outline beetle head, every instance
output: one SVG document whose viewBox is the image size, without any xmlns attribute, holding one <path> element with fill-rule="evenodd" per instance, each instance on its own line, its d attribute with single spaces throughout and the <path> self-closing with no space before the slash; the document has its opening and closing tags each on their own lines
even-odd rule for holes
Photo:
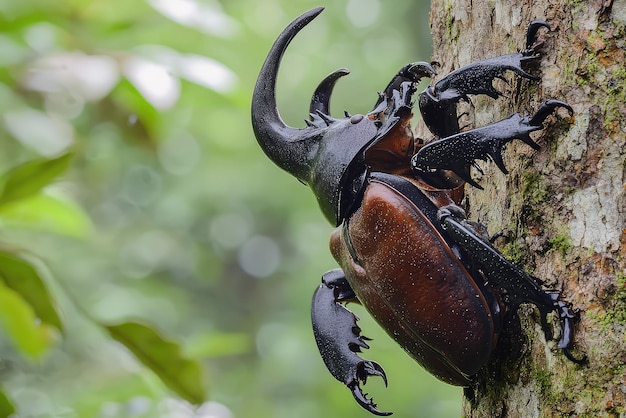
<svg viewBox="0 0 626 418">
<path fill-rule="evenodd" d="M 379 95 L 378 101 L 371 112 L 365 115 L 350 115 L 346 112 L 345 118 L 337 119 L 330 116 L 329 102 L 335 82 L 341 77 L 348 74 L 348 70 L 342 69 L 333 72 L 320 83 L 313 95 L 310 106 L 310 117 L 305 128 L 292 128 L 283 121 L 277 108 L 275 92 L 277 75 L 280 62 L 287 47 L 297 33 L 324 10 L 320 7 L 306 12 L 289 24 L 278 37 L 268 54 L 259 74 L 252 99 L 252 124 L 256 138 L 266 155 L 280 167 L 311 187 L 325 216 L 332 223 L 338 226 L 349 213 L 352 205 L 362 191 L 367 172 L 365 157 L 367 149 L 384 137 L 402 119 L 410 118 L 412 106 L 411 97 L 415 90 L 414 79 L 434 72 L 428 63 L 416 63 L 408 73 L 412 78 L 407 82 L 407 74 L 401 73 L 395 78 L 400 81 Z"/>
</svg>

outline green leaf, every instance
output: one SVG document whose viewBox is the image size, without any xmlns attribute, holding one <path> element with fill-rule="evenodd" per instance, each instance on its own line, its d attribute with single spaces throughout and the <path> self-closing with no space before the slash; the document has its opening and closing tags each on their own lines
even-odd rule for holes
<svg viewBox="0 0 626 418">
<path fill-rule="evenodd" d="M 85 237 L 92 229 L 92 224 L 90 219 L 81 207 L 72 201 L 45 194 L 37 194 L 30 197 L 16 201 L 6 205 L 0 205 L 0 217 L 5 225 L 31 229 L 38 229 L 64 235 L 80 238 Z"/>
<path fill-rule="evenodd" d="M 113 338 L 125 346 L 146 366 L 150 369 L 171 389 L 183 398 L 194 404 L 200 404 L 205 401 L 207 392 L 203 380 L 201 366 L 196 362 L 182 356 L 180 346 L 176 343 L 163 337 L 153 329 L 145 325 L 134 322 L 128 322 L 117 325 L 104 325 Z"/>
<path fill-rule="evenodd" d="M 1 390 L 0 391 L 0 418 L 7 418 L 9 417 L 16 412 L 15 408 L 5 393 Z"/>
<path fill-rule="evenodd" d="M 9 252 L 0 250 L 0 280 L 6 286 L 21 296 L 22 300 L 29 304 L 37 318 L 44 323 L 54 327 L 61 331 L 63 326 L 55 305 L 44 282 L 36 268 L 27 261 L 19 256 Z"/>
<path fill-rule="evenodd" d="M 73 154 L 68 153 L 54 159 L 39 159 L 28 161 L 13 168 L 3 174 L 0 178 L 0 205 L 27 197 L 36 193 L 67 169 Z"/>
<path fill-rule="evenodd" d="M 54 338 L 51 327 L 38 321 L 33 309 L 18 293 L 2 284 L 0 284 L 0 322 L 8 335 L 22 352 L 30 357 L 37 358 L 48 348 Z"/>
</svg>

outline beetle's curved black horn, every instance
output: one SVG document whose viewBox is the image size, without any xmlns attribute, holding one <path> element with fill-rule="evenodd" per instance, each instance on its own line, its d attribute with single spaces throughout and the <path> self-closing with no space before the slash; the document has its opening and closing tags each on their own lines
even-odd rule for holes
<svg viewBox="0 0 626 418">
<path fill-rule="evenodd" d="M 276 82 L 280 62 L 287 47 L 298 32 L 323 11 L 323 6 L 304 13 L 289 24 L 278 37 L 272 47 L 260 71 L 254 91 L 252 101 L 252 124 L 256 138 L 266 155 L 279 166 L 306 183 L 310 174 L 310 162 L 306 155 L 311 155 L 311 148 L 318 145 L 310 137 L 310 130 L 290 127 L 283 121 L 277 108 L 276 97 Z"/>
<path fill-rule="evenodd" d="M 315 115 L 318 111 L 326 115 L 330 115 L 330 99 L 336 82 L 340 78 L 350 73 L 349 69 L 341 68 L 326 76 L 318 86 L 313 95 L 311 100 L 309 112 Z"/>
</svg>

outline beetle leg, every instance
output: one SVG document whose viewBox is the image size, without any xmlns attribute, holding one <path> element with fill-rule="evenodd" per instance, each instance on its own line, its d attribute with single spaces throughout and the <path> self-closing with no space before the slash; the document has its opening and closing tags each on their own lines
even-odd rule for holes
<svg viewBox="0 0 626 418">
<path fill-rule="evenodd" d="M 574 358 L 569 351 L 572 340 L 573 326 L 572 322 L 580 317 L 578 310 L 573 310 L 568 303 L 559 300 L 560 293 L 556 291 L 546 291 L 541 288 L 539 279 L 528 274 L 519 267 L 508 260 L 491 245 L 481 234 L 477 233 L 473 225 L 465 220 L 464 212 L 456 206 L 451 205 L 440 208 L 438 215 L 442 228 L 465 250 L 470 254 L 488 279 L 505 289 L 514 307 L 525 302 L 534 303 L 539 309 L 545 331 L 547 322 L 546 315 L 553 311 L 557 313 L 561 323 L 562 333 L 558 346 L 569 360 L 579 364 L 585 362 L 585 357 L 578 359 Z"/>
<path fill-rule="evenodd" d="M 549 29 L 549 25 L 542 21 L 532 21 L 528 28 L 527 33 L 526 48 L 523 52 L 496 57 L 470 64 L 452 72 L 427 89 L 419 95 L 419 107 L 425 124 L 436 137 L 443 138 L 460 132 L 457 116 L 457 103 L 461 100 L 468 100 L 468 95 L 486 95 L 494 99 L 504 95 L 492 85 L 494 79 L 505 80 L 504 75 L 509 70 L 521 77 L 533 80 L 539 79 L 523 69 L 526 63 L 533 61 L 539 58 L 532 47 L 540 27 L 545 27 Z"/>
<path fill-rule="evenodd" d="M 346 308 L 341 302 L 357 301 L 355 294 L 348 283 L 342 270 L 336 269 L 324 274 L 321 285 L 316 290 L 313 298 L 312 311 L 312 321 L 315 338 L 324 363 L 332 375 L 350 389 L 355 399 L 363 408 L 376 415 L 385 416 L 392 414 L 378 410 L 376 404 L 363 393 L 360 387 L 361 383 L 365 384 L 369 376 L 380 376 L 387 386 L 386 374 L 383 369 L 378 363 L 362 359 L 356 354 L 369 347 L 366 342 L 368 338 L 360 335 L 360 329 L 357 324 L 358 317 Z"/>
<path fill-rule="evenodd" d="M 411 163 L 413 171 L 417 174 L 427 179 L 430 174 L 435 173 L 439 170 L 451 170 L 464 180 L 476 187 L 481 188 L 470 175 L 470 167 L 479 168 L 475 160 L 483 160 L 492 159 L 505 175 L 507 171 L 503 163 L 502 152 L 504 146 L 514 139 L 519 139 L 536 150 L 540 147 L 531 138 L 529 133 L 542 129 L 544 120 L 559 107 L 565 108 L 573 115 L 573 110 L 568 104 L 555 100 L 547 100 L 538 110 L 533 117 L 523 117 L 516 112 L 507 118 L 489 125 L 430 142 L 421 148 L 412 158 Z"/>
<path fill-rule="evenodd" d="M 435 70 L 431 64 L 424 62 L 415 62 L 406 65 L 402 68 L 397 73 L 388 84 L 383 93 L 388 97 L 392 96 L 394 90 L 400 90 L 400 86 L 405 82 L 417 83 L 424 77 L 431 77 L 437 74 Z"/>
<path fill-rule="evenodd" d="M 545 27 L 550 31 L 551 29 L 548 23 L 542 20 L 533 20 L 529 25 L 527 29 L 526 42 L 526 48 L 523 52 L 524 55 L 534 55 L 535 52 L 533 47 L 535 43 L 537 33 L 541 27 Z"/>
<path fill-rule="evenodd" d="M 557 347 L 562 350 L 563 354 L 571 361 L 578 364 L 585 364 L 587 359 L 584 355 L 579 359 L 576 358 L 570 353 L 569 348 L 572 342 L 573 326 L 572 322 L 578 319 L 580 315 L 579 309 L 572 309 L 569 303 L 558 300 L 560 293 L 555 291 L 551 291 L 547 293 L 553 298 L 553 303 L 561 321 L 562 327 L 562 333 Z"/>
<path fill-rule="evenodd" d="M 505 71 L 511 71 L 524 78 L 533 79 L 538 79 L 522 69 L 523 63 L 537 59 L 537 56 L 527 56 L 519 53 L 501 56 L 474 63 L 452 72 L 419 95 L 419 106 L 424 122 L 428 128 L 436 137 L 440 138 L 456 134 L 460 131 L 457 115 L 457 103 L 461 100 L 469 100 L 468 95 L 486 95 L 494 99 L 504 95 L 492 85 L 494 79 L 504 79 Z"/>
</svg>

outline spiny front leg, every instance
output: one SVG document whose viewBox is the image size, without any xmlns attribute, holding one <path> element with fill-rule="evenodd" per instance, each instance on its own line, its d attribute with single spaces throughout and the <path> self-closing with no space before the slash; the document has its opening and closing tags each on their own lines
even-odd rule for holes
<svg viewBox="0 0 626 418">
<path fill-rule="evenodd" d="M 376 404 L 363 393 L 360 387 L 361 383 L 365 384 L 369 376 L 381 376 L 386 386 L 387 382 L 384 370 L 378 363 L 362 359 L 356 354 L 369 347 L 366 343 L 367 338 L 360 334 L 360 329 L 355 322 L 359 319 L 340 302 L 356 301 L 356 296 L 347 281 L 342 270 L 338 269 L 325 273 L 322 279 L 322 283 L 315 292 L 312 305 L 312 321 L 315 338 L 324 363 L 332 375 L 350 389 L 355 399 L 363 408 L 376 415 L 387 416 L 392 414 L 378 410 Z"/>
<path fill-rule="evenodd" d="M 566 103 L 555 100 L 550 100 L 543 103 L 534 116 L 530 117 L 523 117 L 517 113 L 513 114 L 507 118 L 492 124 L 431 142 L 424 146 L 412 157 L 411 165 L 415 174 L 426 179 L 430 176 L 437 176 L 440 170 L 450 170 L 475 187 L 482 188 L 470 175 L 470 167 L 474 167 L 481 171 L 476 161 L 491 158 L 503 173 L 507 173 L 502 157 L 502 151 L 505 145 L 514 139 L 518 139 L 535 149 L 539 149 L 539 145 L 530 138 L 530 133 L 542 129 L 544 120 L 558 108 L 566 108 L 571 116 L 574 110 Z"/>
<path fill-rule="evenodd" d="M 392 96 L 394 90 L 400 90 L 401 83 L 408 82 L 417 83 L 424 77 L 431 77 L 437 74 L 435 70 L 431 64 L 424 62 L 415 62 L 406 65 L 400 69 L 388 84 L 383 93 L 388 97 Z"/>
<path fill-rule="evenodd" d="M 404 66 L 398 72 L 390 81 L 383 92 L 379 93 L 379 97 L 370 115 L 378 115 L 379 119 L 382 123 L 378 133 L 379 137 L 383 137 L 388 133 L 390 129 L 394 128 L 401 119 L 409 119 L 412 117 L 413 101 L 413 96 L 416 91 L 416 84 L 424 77 L 430 77 L 436 74 L 434 68 L 429 64 L 425 62 L 414 62 Z"/>
<path fill-rule="evenodd" d="M 419 95 L 419 107 L 425 124 L 436 137 L 443 138 L 460 132 L 457 113 L 457 103 L 462 100 L 469 101 L 469 95 L 486 95 L 494 99 L 504 95 L 493 86 L 493 79 L 500 79 L 506 81 L 504 77 L 505 72 L 511 71 L 521 77 L 529 79 L 536 79 L 538 78 L 526 72 L 523 68 L 527 62 L 540 58 L 535 53 L 533 46 L 539 27 L 551 28 L 545 21 L 532 21 L 529 26 L 527 32 L 526 48 L 523 52 L 496 57 L 473 63 L 452 72 Z"/>
</svg>

